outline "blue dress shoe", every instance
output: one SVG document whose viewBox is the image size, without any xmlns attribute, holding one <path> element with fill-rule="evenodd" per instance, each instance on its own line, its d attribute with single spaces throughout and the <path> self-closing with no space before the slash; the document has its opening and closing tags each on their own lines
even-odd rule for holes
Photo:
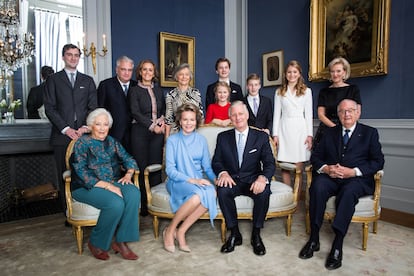
<svg viewBox="0 0 414 276">
<path fill-rule="evenodd" d="M 332 249 L 326 260 L 325 267 L 329 270 L 333 270 L 338 268 L 341 267 L 342 263 L 342 250 L 336 249 Z"/>
<path fill-rule="evenodd" d="M 305 245 L 301 250 L 299 254 L 299 258 L 304 259 L 308 259 L 312 257 L 313 257 L 313 252 L 316 251 L 316 252 L 320 250 L 320 246 L 319 242 L 312 241 L 308 241 Z"/>
<path fill-rule="evenodd" d="M 221 248 L 221 252 L 224 253 L 229 253 L 233 251 L 234 251 L 235 246 L 238 246 L 242 244 L 242 236 L 240 235 L 230 235 L 226 242 Z"/>
<path fill-rule="evenodd" d="M 253 252 L 257 255 L 261 256 L 266 254 L 266 250 L 261 238 L 260 235 L 256 234 L 258 235 L 252 235 L 251 242 L 251 244 L 253 248 Z"/>
</svg>

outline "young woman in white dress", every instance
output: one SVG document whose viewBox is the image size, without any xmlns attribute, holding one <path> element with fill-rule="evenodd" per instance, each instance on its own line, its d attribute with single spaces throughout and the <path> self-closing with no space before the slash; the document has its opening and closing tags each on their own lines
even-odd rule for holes
<svg viewBox="0 0 414 276">
<path fill-rule="evenodd" d="M 303 171 L 303 166 L 304 162 L 308 161 L 310 157 L 310 151 L 312 147 L 313 131 L 312 94 L 311 89 L 307 87 L 302 76 L 302 69 L 298 61 L 292 60 L 285 67 L 283 83 L 276 91 L 274 101 L 273 138 L 278 150 L 277 160 L 280 162 L 287 162 L 296 164 L 296 167 Z M 282 169 L 282 179 L 284 183 L 290 185 L 291 181 L 290 172 Z"/>
</svg>

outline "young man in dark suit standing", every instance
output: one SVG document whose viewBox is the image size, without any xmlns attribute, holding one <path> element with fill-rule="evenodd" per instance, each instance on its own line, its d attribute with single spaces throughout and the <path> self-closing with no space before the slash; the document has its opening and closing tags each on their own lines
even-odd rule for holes
<svg viewBox="0 0 414 276">
<path fill-rule="evenodd" d="M 221 249 L 221 253 L 228 253 L 233 251 L 235 246 L 242 244 L 242 237 L 238 227 L 237 215 L 237 211 L 234 198 L 239 195 L 246 195 L 252 198 L 254 202 L 253 213 L 253 221 L 251 239 L 251 244 L 256 255 L 263 255 L 267 252 L 260 236 L 260 230 L 264 225 L 264 221 L 269 207 L 270 187 L 270 181 L 275 171 L 275 162 L 269 141 L 269 137 L 265 132 L 250 128 L 247 123 L 249 115 L 246 105 L 240 101 L 236 101 L 231 106 L 229 110 L 229 116 L 235 128 L 220 133 L 217 138 L 217 143 L 212 163 L 212 167 L 218 178 L 216 183 L 218 187 L 217 192 L 219 203 L 225 219 L 227 227 L 231 232 L 229 237 Z"/>
<path fill-rule="evenodd" d="M 137 85 L 137 81 L 131 80 L 134 67 L 134 61 L 126 56 L 122 56 L 116 60 L 116 76 L 104 80 L 100 82 L 97 92 L 98 102 L 98 106 L 103 107 L 109 111 L 113 118 L 113 125 L 110 130 L 109 135 L 119 140 L 129 153 L 130 151 L 130 142 L 131 116 L 127 102 L 127 96 L 130 88 Z"/>
<path fill-rule="evenodd" d="M 215 82 L 208 85 L 206 93 L 206 99 L 204 109 L 206 111 L 209 105 L 216 102 L 214 88 L 215 90 L 216 84 L 220 81 L 224 81 L 229 85 L 231 89 L 230 98 L 230 102 L 233 102 L 237 100 L 243 101 L 243 96 L 242 89 L 240 85 L 231 81 L 230 80 L 230 70 L 231 64 L 229 59 L 222 57 L 216 60 L 215 69 L 219 79 Z"/>
<path fill-rule="evenodd" d="M 311 233 L 308 241 L 299 253 L 299 257 L 303 259 L 311 258 L 314 252 L 320 250 L 319 239 L 319 231 L 323 221 L 327 200 L 332 196 L 336 195 L 336 214 L 331 227 L 335 233 L 335 238 L 332 244 L 330 252 L 326 260 L 325 267 L 330 270 L 339 268 L 342 264 L 342 250 L 343 240 L 346 234 L 359 198 L 363 196 L 373 194 L 374 190 L 374 176 L 377 171 L 382 169 L 384 164 L 384 156 L 381 149 L 378 132 L 375 128 L 359 123 L 360 112 L 357 104 L 354 100 L 344 99 L 339 104 L 337 110 L 339 119 L 341 124 L 326 130 L 321 140 L 312 153 L 311 162 L 314 169 L 311 187 L 309 191 L 310 196 L 309 209 L 310 213 Z"/>
<path fill-rule="evenodd" d="M 44 100 L 45 112 L 52 125 L 50 142 L 54 149 L 58 178 L 59 194 L 64 211 L 66 205 L 64 191 L 64 184 L 62 178 L 62 174 L 65 169 L 65 159 L 66 149 L 71 140 L 76 140 L 86 132 L 89 132 L 86 122 L 87 115 L 97 107 L 97 101 L 96 88 L 93 78 L 78 71 L 77 68 L 81 54 L 80 49 L 75 45 L 71 44 L 67 44 L 63 47 L 62 54 L 62 59 L 65 65 L 64 69 L 52 75 L 47 79 L 45 89 Z"/>
</svg>

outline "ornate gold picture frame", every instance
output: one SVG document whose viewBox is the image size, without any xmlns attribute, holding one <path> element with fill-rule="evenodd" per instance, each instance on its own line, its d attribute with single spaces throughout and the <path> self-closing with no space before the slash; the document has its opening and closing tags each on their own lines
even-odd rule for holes
<svg viewBox="0 0 414 276">
<path fill-rule="evenodd" d="M 174 79 L 173 75 L 175 70 L 177 66 L 183 63 L 188 63 L 193 73 L 193 77 L 190 83 L 191 86 L 194 87 L 195 63 L 195 38 L 187 36 L 163 32 L 160 32 L 160 82 L 161 86 L 166 87 L 176 87 L 177 83 Z"/>
<path fill-rule="evenodd" d="M 310 19 L 309 72 L 308 77 L 310 81 L 316 81 L 330 78 L 327 67 L 328 63 L 335 57 L 340 56 L 344 57 L 351 63 L 351 77 L 361 77 L 388 74 L 388 56 L 390 12 L 391 0 L 311 0 L 310 13 Z"/>
</svg>

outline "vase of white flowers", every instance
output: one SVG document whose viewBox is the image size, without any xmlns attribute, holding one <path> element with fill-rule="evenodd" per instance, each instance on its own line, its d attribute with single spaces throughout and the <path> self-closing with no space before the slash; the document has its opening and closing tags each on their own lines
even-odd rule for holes
<svg viewBox="0 0 414 276">
<path fill-rule="evenodd" d="M 15 118 L 14 116 L 15 110 L 19 108 L 22 104 L 21 100 L 19 99 L 12 101 L 8 106 L 5 99 L 2 99 L 0 102 L 1 113 L 0 122 L 1 123 L 3 115 L 3 110 L 6 110 L 6 112 L 4 112 L 5 122 L 10 124 L 15 123 Z"/>
</svg>

